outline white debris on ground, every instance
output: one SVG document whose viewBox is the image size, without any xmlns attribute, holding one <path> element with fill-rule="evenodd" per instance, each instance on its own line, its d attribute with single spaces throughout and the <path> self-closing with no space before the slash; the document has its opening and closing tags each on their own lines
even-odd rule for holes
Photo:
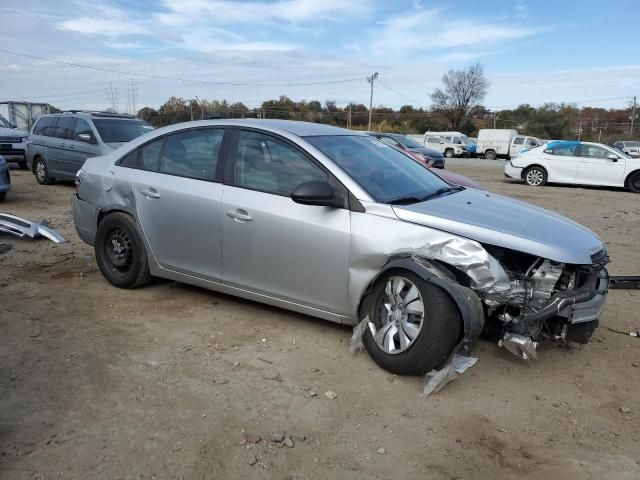
<svg viewBox="0 0 640 480">
<path fill-rule="evenodd" d="M 421 396 L 425 397 L 438 392 L 453 380 L 477 363 L 478 358 L 456 354 L 439 370 L 432 370 L 425 375 L 425 382 Z"/>
</svg>

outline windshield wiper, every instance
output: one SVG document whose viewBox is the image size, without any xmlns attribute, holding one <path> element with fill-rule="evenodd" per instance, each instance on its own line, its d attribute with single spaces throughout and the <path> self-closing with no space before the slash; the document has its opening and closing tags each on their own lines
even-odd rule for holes
<svg viewBox="0 0 640 480">
<path fill-rule="evenodd" d="M 451 186 L 447 187 L 444 187 L 439 189 L 423 198 L 422 201 L 425 201 L 436 197 L 448 192 L 459 191 L 464 190 L 465 188 L 461 186 Z"/>
<path fill-rule="evenodd" d="M 384 203 L 392 205 L 404 205 L 422 202 L 424 197 L 410 196 L 400 196 L 389 200 Z"/>
</svg>

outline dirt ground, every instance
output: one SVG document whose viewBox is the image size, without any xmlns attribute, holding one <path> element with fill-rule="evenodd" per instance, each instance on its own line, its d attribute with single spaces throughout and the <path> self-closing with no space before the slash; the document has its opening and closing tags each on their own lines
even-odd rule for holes
<svg viewBox="0 0 640 480">
<path fill-rule="evenodd" d="M 630 326 L 640 327 L 640 291 L 612 291 L 599 329 L 590 344 L 570 351 L 549 343 L 541 347 L 538 361 L 523 362 L 489 341 L 479 341 L 474 350 L 479 363 L 435 396 L 420 399 L 422 378 L 393 376 L 378 368 L 365 353 L 349 354 L 350 328 L 197 288 L 160 280 L 132 292 L 109 286 L 96 267 L 93 250 L 79 240 L 73 228 L 70 209 L 71 183 L 39 187 L 31 173 L 13 170 L 14 188 L 0 210 L 35 220 L 45 219 L 70 241 L 59 246 L 45 240 L 31 241 L 2 236 L 0 243 L 10 243 L 14 249 L 0 256 L 0 479 L 292 478 L 569 479 L 639 479 L 640 471 L 640 339 L 608 331 L 607 327 L 628 331 Z M 611 274 L 640 274 L 640 196 L 618 190 L 554 186 L 535 188 L 503 181 L 502 162 L 456 160 L 447 167 L 482 182 L 489 190 L 553 209 L 593 229 L 606 241 L 612 260 Z M 280 446 L 271 440 L 273 434 L 292 435 L 294 447 Z M 260 443 L 246 442 L 245 435 L 261 436 Z M 338 395 L 332 399 L 325 395 L 328 390 Z"/>
</svg>

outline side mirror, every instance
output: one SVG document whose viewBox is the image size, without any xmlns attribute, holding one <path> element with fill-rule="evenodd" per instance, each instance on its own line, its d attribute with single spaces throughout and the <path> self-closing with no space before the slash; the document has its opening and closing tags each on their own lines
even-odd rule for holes
<svg viewBox="0 0 640 480">
<path fill-rule="evenodd" d="M 619 158 L 617 155 L 613 154 L 609 154 L 607 158 L 610 160 L 614 161 L 612 162 L 617 162 Z"/>
<path fill-rule="evenodd" d="M 291 197 L 294 202 L 305 205 L 325 206 L 338 207 L 340 205 L 336 198 L 336 193 L 327 181 L 310 181 L 300 185 L 292 192 Z"/>
<path fill-rule="evenodd" d="M 81 141 L 89 143 L 92 143 L 93 141 L 92 136 L 89 134 L 83 133 L 78 135 L 78 140 Z"/>
<path fill-rule="evenodd" d="M 441 144 L 444 144 L 446 142 L 442 139 L 441 138 L 439 143 Z"/>
</svg>

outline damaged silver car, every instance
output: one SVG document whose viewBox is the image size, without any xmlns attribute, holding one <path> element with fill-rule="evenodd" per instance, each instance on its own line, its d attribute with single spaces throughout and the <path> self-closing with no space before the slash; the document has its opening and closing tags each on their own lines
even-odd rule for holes
<svg viewBox="0 0 640 480">
<path fill-rule="evenodd" d="M 470 346 L 484 330 L 497 330 L 500 344 L 523 358 L 535 358 L 537 341 L 546 340 L 586 343 L 596 327 L 608 290 L 607 255 L 601 240 L 589 230 L 557 214 L 492 193 L 451 185 L 394 149 L 366 135 L 329 126 L 302 122 L 245 119 L 192 122 L 165 127 L 142 136 L 104 157 L 89 159 L 78 173 L 73 206 L 75 228 L 82 239 L 95 247 L 97 262 L 107 281 L 120 288 L 140 287 L 156 276 L 193 284 L 348 325 L 364 324 L 362 343 L 380 367 L 399 374 L 423 374 L 441 365 L 453 352 Z"/>
</svg>

